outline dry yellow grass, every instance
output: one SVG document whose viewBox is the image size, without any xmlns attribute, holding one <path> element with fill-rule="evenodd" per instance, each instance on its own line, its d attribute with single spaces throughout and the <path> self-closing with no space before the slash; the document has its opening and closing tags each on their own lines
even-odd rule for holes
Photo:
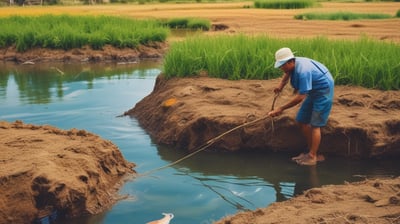
<svg viewBox="0 0 400 224">
<path fill-rule="evenodd" d="M 0 16 L 21 15 L 60 14 L 85 15 L 107 15 L 124 16 L 136 18 L 155 18 L 192 17 L 205 18 L 210 19 L 213 24 L 222 24 L 226 25 L 230 28 L 223 32 L 230 33 L 261 34 L 282 38 L 326 36 L 330 38 L 349 39 L 359 38 L 362 34 L 380 40 L 387 40 L 400 42 L 400 18 L 377 20 L 337 21 L 305 21 L 292 19 L 294 15 L 306 12 L 336 12 L 340 11 L 360 13 L 386 13 L 394 16 L 400 8 L 400 3 L 396 2 L 341 3 L 326 2 L 315 8 L 292 10 L 284 10 L 244 8 L 244 6 L 252 6 L 253 2 L 236 2 L 234 3 L 201 3 L 173 4 L 152 4 L 138 5 L 134 4 L 122 5 L 104 5 L 60 6 L 6 7 L 0 8 Z"/>
</svg>

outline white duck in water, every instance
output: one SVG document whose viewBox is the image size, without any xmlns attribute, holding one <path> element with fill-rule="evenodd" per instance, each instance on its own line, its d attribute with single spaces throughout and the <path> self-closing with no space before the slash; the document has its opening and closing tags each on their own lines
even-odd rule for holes
<svg viewBox="0 0 400 224">
<path fill-rule="evenodd" d="M 161 219 L 153 221 L 146 223 L 147 224 L 169 224 L 170 222 L 170 220 L 172 220 L 174 216 L 172 213 L 163 213 L 161 214 L 165 216 Z"/>
</svg>

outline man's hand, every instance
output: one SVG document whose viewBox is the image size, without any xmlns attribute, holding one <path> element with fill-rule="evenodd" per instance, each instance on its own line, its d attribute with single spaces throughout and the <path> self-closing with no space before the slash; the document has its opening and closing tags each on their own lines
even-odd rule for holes
<svg viewBox="0 0 400 224">
<path fill-rule="evenodd" d="M 281 92 L 282 91 L 282 87 L 280 86 L 275 88 L 273 89 L 275 90 L 273 90 L 275 94 L 277 94 Z"/>
<path fill-rule="evenodd" d="M 275 109 L 269 112 L 268 115 L 268 116 L 275 117 L 281 115 L 283 113 L 283 109 L 282 108 L 279 108 Z"/>
</svg>

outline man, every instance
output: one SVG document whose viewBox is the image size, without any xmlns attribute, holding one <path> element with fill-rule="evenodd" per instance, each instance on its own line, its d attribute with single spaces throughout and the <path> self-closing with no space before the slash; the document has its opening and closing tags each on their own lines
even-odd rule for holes
<svg viewBox="0 0 400 224">
<path fill-rule="evenodd" d="M 321 139 L 321 127 L 326 125 L 332 106 L 334 87 L 334 81 L 328 69 L 321 63 L 309 58 L 301 57 L 295 57 L 290 48 L 280 48 L 275 54 L 276 61 L 274 67 L 282 70 L 284 74 L 280 83 L 274 90 L 275 94 L 281 92 L 290 79 L 291 86 L 295 89 L 295 96 L 289 102 L 267 114 L 274 117 L 282 114 L 283 111 L 303 102 L 296 116 L 296 121 L 298 122 L 302 132 L 306 139 L 309 152 L 292 158 L 296 162 L 301 165 L 316 165 L 318 157 L 317 154 Z"/>
</svg>

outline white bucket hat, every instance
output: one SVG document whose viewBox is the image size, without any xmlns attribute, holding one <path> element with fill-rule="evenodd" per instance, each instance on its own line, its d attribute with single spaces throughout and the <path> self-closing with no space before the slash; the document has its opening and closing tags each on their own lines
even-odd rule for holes
<svg viewBox="0 0 400 224">
<path fill-rule="evenodd" d="M 276 61 L 274 65 L 275 68 L 279 68 L 280 67 L 288 61 L 294 58 L 294 54 L 292 52 L 290 48 L 285 47 L 276 51 L 275 56 Z"/>
</svg>

